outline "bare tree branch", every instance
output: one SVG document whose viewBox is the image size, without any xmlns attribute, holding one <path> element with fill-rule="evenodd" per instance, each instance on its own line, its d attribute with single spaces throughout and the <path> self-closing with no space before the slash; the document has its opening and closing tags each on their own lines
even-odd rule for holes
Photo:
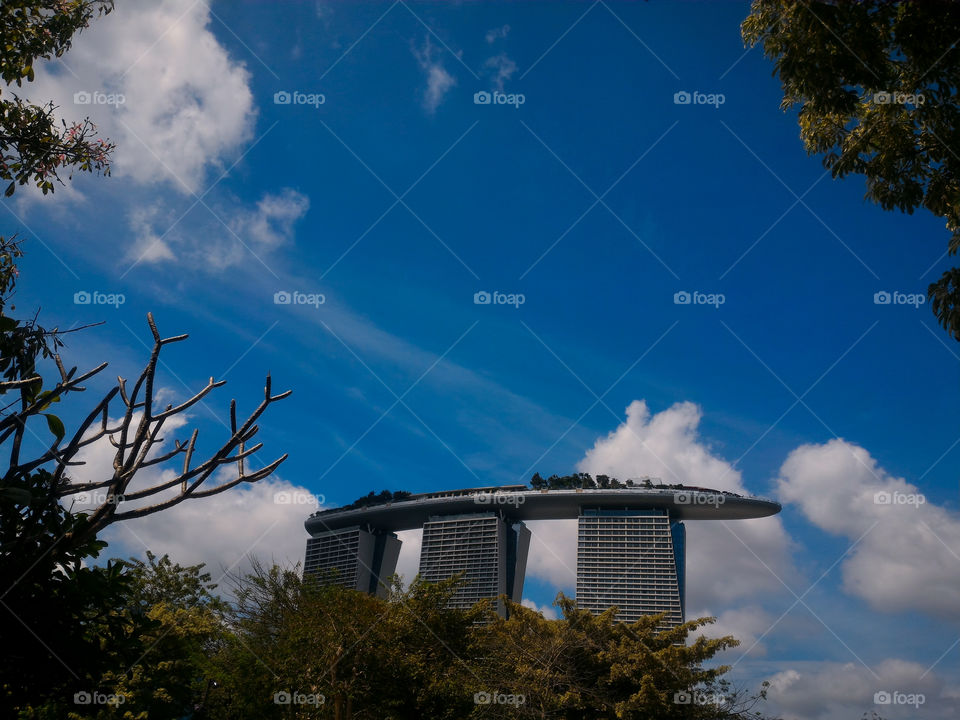
<svg viewBox="0 0 960 720">
<path fill-rule="evenodd" d="M 162 411 L 154 412 L 156 371 L 163 346 L 188 339 L 186 334 L 164 338 L 158 330 L 152 314 L 147 314 L 147 321 L 153 340 L 148 361 L 131 388 L 124 377 L 117 377 L 117 384 L 93 407 L 64 445 L 59 435 L 39 456 L 25 462 L 20 461 L 22 441 L 28 420 L 40 414 L 53 400 L 84 389 L 80 384 L 103 370 L 107 362 L 79 376 L 75 367 L 67 371 L 58 357 L 54 357 L 61 379 L 54 388 L 28 400 L 25 388 L 41 379 L 37 376 L 0 384 L 0 390 L 20 390 L 20 410 L 0 419 L 0 446 L 10 440 L 10 467 L 4 478 L 7 482 L 53 462 L 53 496 L 61 498 L 92 490 L 105 490 L 105 499 L 89 513 L 88 522 L 75 538 L 95 536 L 111 523 L 152 514 L 188 499 L 206 497 L 226 491 L 241 483 L 254 483 L 270 475 L 287 458 L 285 454 L 258 470 L 249 473 L 245 463 L 264 447 L 262 442 L 246 447 L 259 431 L 257 421 L 272 404 L 287 397 L 291 390 L 273 395 L 271 376 L 266 377 L 263 399 L 244 421 L 238 423 L 236 399 L 230 402 L 229 435 L 215 452 L 196 465 L 195 458 L 199 429 L 194 428 L 188 440 L 174 439 L 173 449 L 151 456 L 164 443 L 160 433 L 166 421 L 187 411 L 225 383 L 211 377 L 203 388 L 177 406 L 167 404 Z M 72 483 L 67 476 L 67 468 L 85 464 L 78 456 L 81 450 L 105 439 L 115 448 L 110 476 L 81 483 Z M 162 465 L 183 454 L 183 463 L 175 477 L 144 488 L 131 490 L 130 485 L 144 468 Z M 119 505 L 129 508 L 129 502 L 155 496 L 179 485 L 178 492 L 148 506 L 121 510 Z M 204 485 L 217 470 L 230 465 L 236 465 L 235 476 L 212 487 Z M 110 405 L 119 398 L 122 417 L 111 426 Z"/>
</svg>

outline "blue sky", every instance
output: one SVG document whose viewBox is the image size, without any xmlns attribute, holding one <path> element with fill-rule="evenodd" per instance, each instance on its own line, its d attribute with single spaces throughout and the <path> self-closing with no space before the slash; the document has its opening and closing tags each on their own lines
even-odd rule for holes
<svg viewBox="0 0 960 720">
<path fill-rule="evenodd" d="M 42 307 L 42 321 L 62 328 L 104 320 L 106 324 L 71 338 L 66 357 L 83 368 L 110 358 L 113 372 L 130 376 L 147 358 L 145 313 L 152 310 L 165 334 L 191 333 L 190 343 L 168 349 L 161 383 L 170 396 L 181 399 L 212 375 L 229 381 L 189 418 L 212 448 L 230 396 L 247 408 L 258 402 L 265 373 L 294 395 L 271 409 L 262 423 L 262 462 L 290 453 L 270 488 L 296 486 L 338 504 L 383 488 L 415 491 L 528 481 L 531 475 L 608 468 L 620 476 L 654 475 L 739 488 L 783 501 L 783 515 L 760 529 L 713 529 L 716 548 L 690 546 L 703 566 L 728 573 L 691 586 L 687 603 L 758 646 L 728 659 L 745 680 L 775 679 L 774 706 L 788 718 L 858 717 L 866 709 L 906 718 L 914 708 L 872 705 L 875 690 L 925 691 L 928 717 L 948 717 L 956 706 L 958 617 L 930 598 L 960 598 L 960 522 L 957 515 L 957 348 L 938 327 L 927 305 L 876 304 L 875 293 L 919 294 L 950 265 L 943 223 L 930 215 L 887 213 L 863 201 L 863 180 L 833 181 L 801 146 L 794 112 L 781 112 L 779 85 L 759 50 L 745 51 L 737 28 L 749 9 L 742 3 L 294 4 L 169 2 L 125 5 L 84 33 L 62 63 L 48 65 L 29 96 L 57 99 L 64 117 L 90 116 L 118 146 L 112 178 L 77 177 L 51 199 L 23 195 L 5 203 L 7 223 L 29 238 L 18 296 L 20 308 Z M 217 540 L 236 551 L 255 542 L 262 518 L 282 518 L 283 538 L 251 549 L 284 560 L 303 546 L 302 508 L 258 508 L 220 495 L 199 512 L 230 517 Z M 119 531 L 114 545 L 121 554 L 182 547 L 214 565 L 238 561 L 220 554 L 173 515 L 136 539 Z M 875 529 L 841 521 L 862 508 L 853 490 L 923 493 L 924 507 L 892 508 Z M 525 596 L 541 607 L 565 588 L 565 550 L 531 569 Z M 930 529 L 931 552 L 910 553 L 890 538 L 921 526 Z M 123 93 L 122 105 L 76 105 L 78 91 Z M 324 295 L 322 305 L 275 304 L 277 291 Z M 121 306 L 74 303 L 82 291 L 124 295 Z M 482 291 L 523 295 L 521 306 L 474 303 Z M 323 104 L 276 104 L 277 92 L 323 94 Z M 523 105 L 474 103 L 481 91 L 523 95 Z M 723 104 L 676 104 L 675 93 L 722 94 Z M 720 305 L 675 303 L 681 292 L 723 296 Z M 902 567 L 920 568 L 927 588 L 898 573 Z M 742 576 L 725 552 L 754 564 Z M 79 400 L 64 415 L 85 413 Z"/>
</svg>

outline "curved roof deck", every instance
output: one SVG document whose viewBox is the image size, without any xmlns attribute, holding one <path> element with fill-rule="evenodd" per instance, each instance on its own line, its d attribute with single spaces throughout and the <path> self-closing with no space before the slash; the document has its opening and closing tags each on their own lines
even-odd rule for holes
<svg viewBox="0 0 960 720">
<path fill-rule="evenodd" d="M 678 520 L 723 520 L 767 517 L 779 512 L 782 506 L 774 501 L 701 488 L 649 488 L 534 490 L 517 485 L 498 488 L 481 488 L 409 496 L 403 500 L 357 508 L 323 510 L 313 514 L 304 523 L 310 534 L 356 526 L 371 526 L 391 532 L 419 528 L 432 517 L 498 511 L 507 519 L 517 521 L 578 518 L 581 508 L 622 509 L 665 509 Z"/>
</svg>

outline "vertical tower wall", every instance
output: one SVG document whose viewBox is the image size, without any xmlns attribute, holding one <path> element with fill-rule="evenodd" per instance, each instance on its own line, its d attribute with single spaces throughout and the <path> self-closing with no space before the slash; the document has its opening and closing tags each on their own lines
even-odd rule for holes
<svg viewBox="0 0 960 720">
<path fill-rule="evenodd" d="M 505 614 L 506 609 L 500 599 L 501 594 L 520 602 L 530 538 L 530 530 L 522 523 L 510 524 L 496 513 L 477 513 L 466 515 L 432 517 L 424 526 L 421 546 L 420 575 L 424 581 L 436 582 L 448 579 L 459 573 L 464 573 L 464 584 L 458 587 L 451 601 L 451 607 L 466 609 L 483 599 L 493 600 L 499 614 Z"/>
<path fill-rule="evenodd" d="M 325 532 L 307 540 L 304 567 L 304 577 L 311 576 L 323 584 L 335 584 L 385 597 L 387 590 L 383 583 L 395 570 L 401 544 L 396 535 L 358 527 Z"/>
<path fill-rule="evenodd" d="M 646 615 L 665 613 L 663 627 L 675 626 L 683 621 L 682 572 L 674 542 L 675 533 L 682 533 L 682 524 L 677 523 L 679 530 L 674 531 L 667 510 L 622 510 L 582 508 L 578 523 L 577 585 L 576 594 L 577 605 L 598 614 L 613 606 L 617 606 L 619 621 L 633 622 Z"/>
</svg>

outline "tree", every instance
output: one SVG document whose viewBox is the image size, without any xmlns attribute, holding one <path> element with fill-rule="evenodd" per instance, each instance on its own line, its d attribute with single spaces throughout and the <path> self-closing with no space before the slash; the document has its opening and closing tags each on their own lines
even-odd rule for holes
<svg viewBox="0 0 960 720">
<path fill-rule="evenodd" d="M 807 2 L 798 0 L 753 0 L 751 12 L 742 25 L 743 39 L 748 46 L 760 45 L 783 86 L 782 110 L 799 106 L 800 135 L 808 154 L 823 154 L 823 163 L 835 179 L 858 173 L 866 178 L 866 197 L 886 210 L 898 209 L 909 214 L 921 207 L 944 219 L 951 234 L 947 250 L 953 256 L 960 248 L 960 156 L 954 148 L 960 147 L 960 108 L 955 91 L 960 81 L 960 48 L 955 47 L 960 31 L 960 5 L 953 3 L 891 3 L 880 0 L 852 3 Z M 960 268 L 951 268 L 928 288 L 932 309 L 939 322 L 955 340 L 960 341 Z"/>
<path fill-rule="evenodd" d="M 9 181 L 4 195 L 12 196 L 18 184 L 23 185 L 31 181 L 45 194 L 54 190 L 53 180 L 63 182 L 60 173 L 74 169 L 109 174 L 109 155 L 115 146 L 96 137 L 96 127 L 87 119 L 69 124 L 61 119 L 58 126 L 53 103 L 44 106 L 29 104 L 14 94 L 9 98 L 0 96 L 0 180 Z M 87 26 L 94 16 L 107 14 L 113 9 L 113 0 L 5 0 L 0 8 L 0 75 L 6 85 L 34 80 L 36 60 L 59 57 L 70 47 L 73 35 Z"/>
<path fill-rule="evenodd" d="M 713 720 L 760 720 L 756 709 L 766 690 L 753 695 L 731 687 L 724 678 L 727 668 L 714 662 L 717 653 L 738 643 L 731 637 L 712 639 L 693 636 L 713 619 L 705 617 L 668 630 L 659 629 L 664 616 L 650 616 L 631 624 L 616 622 L 616 607 L 596 617 L 561 594 L 556 601 L 563 617 L 555 621 L 507 599 L 509 619 L 497 616 L 492 603 L 484 600 L 467 611 L 448 607 L 461 578 L 434 584 L 415 580 L 406 591 L 395 582 L 388 597 L 382 598 L 334 585 L 320 587 L 289 569 L 256 567 L 252 573 L 235 579 L 238 600 L 231 638 L 213 658 L 209 676 L 216 681 L 203 717 L 218 718 L 330 717 L 339 720 L 411 720 L 427 717 L 448 720 L 468 718 L 552 718 L 568 720 L 694 719 Z"/>
<path fill-rule="evenodd" d="M 129 580 L 129 593 L 115 612 L 125 618 L 136 632 L 131 634 L 137 654 L 126 666 L 108 669 L 93 686 L 110 689 L 110 694 L 122 699 L 118 714 L 110 707 L 98 709 L 110 718 L 122 713 L 124 717 L 163 718 L 184 718 L 202 707 L 211 687 L 207 674 L 208 658 L 223 641 L 230 606 L 214 593 L 216 586 L 202 564 L 184 567 L 171 561 L 166 555 L 158 559 L 148 550 L 146 562 L 134 559 L 125 562 Z M 74 714 L 82 714 L 85 707 L 74 708 Z"/>
<path fill-rule="evenodd" d="M 19 708 L 24 717 L 65 717 L 73 693 L 93 691 L 92 682 L 132 669 L 144 651 L 140 641 L 156 622 L 145 614 L 125 612 L 137 574 L 118 561 L 91 565 L 106 545 L 98 536 L 110 523 L 154 513 L 186 500 L 214 495 L 243 482 L 255 482 L 271 473 L 287 456 L 249 472 L 246 465 L 262 444 L 249 445 L 258 432 L 257 420 L 271 404 L 290 393 L 272 394 L 269 375 L 262 401 L 246 419 L 238 423 L 235 401 L 230 404 L 230 436 L 204 461 L 194 461 L 198 431 L 162 453 L 160 431 L 168 420 L 189 408 L 224 383 L 213 380 L 181 405 L 158 407 L 153 387 L 161 349 L 188 336 L 162 337 L 151 315 L 147 316 L 154 343 L 149 360 L 131 389 L 121 377 L 116 387 L 99 399 L 71 435 L 51 407 L 85 389 L 82 384 L 105 369 L 107 362 L 82 373 L 66 368 L 60 357 L 64 332 L 42 328 L 36 315 L 25 320 L 13 316 L 20 242 L 15 237 L 0 237 L 0 399 L 0 449 L 10 461 L 0 472 L 0 611 L 0 708 Z M 57 128 L 53 105 L 30 105 L 8 90 L 34 78 L 34 62 L 63 55 L 74 36 L 94 17 L 112 10 L 112 0 L 5 0 L 0 7 L 0 73 L 8 95 L 0 95 L 0 179 L 9 180 L 6 194 L 31 181 L 45 194 L 74 170 L 109 172 L 110 143 L 95 138 L 95 129 L 89 120 Z M 78 484 L 70 477 L 82 451 L 93 443 L 109 441 L 116 450 L 111 473 Z M 182 459 L 182 469 L 166 473 L 163 480 L 147 488 L 132 484 L 142 469 Z M 211 486 L 208 481 L 219 469 L 236 463 L 236 476 Z M 93 510 L 79 511 L 71 502 L 82 493 L 93 498 Z M 111 420 L 111 409 L 119 413 L 119 420 Z M 45 375 L 57 378 L 47 385 Z"/>
<path fill-rule="evenodd" d="M 467 612 L 448 608 L 457 580 L 434 584 L 415 582 L 405 591 L 395 584 L 386 599 L 334 585 L 320 586 L 294 571 L 255 564 L 252 573 L 234 579 L 238 606 L 231 622 L 236 632 L 212 661 L 211 677 L 217 682 L 207 704 L 209 718 L 329 717 L 338 720 L 381 720 L 429 717 L 441 720 L 460 720 L 474 705 L 468 670 L 457 658 L 469 659 L 468 648 L 474 622 L 483 617 L 486 605 Z"/>
<path fill-rule="evenodd" d="M 482 660 L 482 671 L 489 684 L 484 690 L 500 701 L 478 706 L 472 717 L 537 718 L 563 718 L 571 720 L 673 718 L 716 720 L 745 720 L 762 717 L 753 710 L 763 698 L 765 689 L 752 697 L 742 690 L 735 690 L 722 678 L 729 668 L 722 665 L 704 667 L 720 651 L 739 644 L 732 636 L 710 639 L 700 636 L 688 643 L 688 638 L 714 619 L 700 618 L 667 630 L 658 628 L 664 616 L 647 616 L 634 623 L 616 622 L 616 607 L 598 615 L 577 607 L 575 601 L 560 594 L 555 603 L 563 616 L 558 620 L 546 620 L 541 613 L 510 602 L 509 619 L 497 618 L 480 633 L 476 656 Z"/>
<path fill-rule="evenodd" d="M 114 561 L 103 567 L 85 568 L 84 560 L 97 557 L 107 543 L 96 538 L 110 523 L 155 513 L 185 500 L 211 496 L 245 482 L 255 482 L 270 474 L 286 458 L 286 454 L 257 470 L 247 471 L 246 462 L 263 444 L 248 445 L 258 432 L 257 420 L 272 403 L 289 395 L 289 391 L 273 396 L 268 374 L 263 399 L 243 423 L 238 423 L 235 400 L 230 403 L 230 435 L 214 453 L 201 462 L 193 462 L 199 430 L 194 429 L 188 441 L 175 441 L 173 450 L 155 454 L 164 423 L 201 400 L 222 383 L 211 380 L 199 392 L 177 406 L 156 407 L 154 381 L 161 348 L 188 336 L 162 337 L 150 315 L 147 319 L 155 340 L 148 363 L 131 389 L 124 379 L 96 403 L 66 443 L 63 422 L 46 412 L 51 404 L 84 389 L 80 384 L 106 367 L 105 363 L 84 374 L 66 370 L 57 354 L 54 358 L 61 378 L 51 389 L 41 392 L 42 380 L 31 365 L 16 365 L 15 379 L 0 389 L 18 396 L 17 406 L 0 417 L 0 449 L 8 453 L 9 465 L 0 482 L 0 576 L 13 582 L 0 597 L 5 614 L 0 625 L 0 644 L 9 649 L 0 661 L 0 677 L 12 679 L 6 690 L 11 700 L 26 701 L 38 696 L 62 696 L 90 690 L 73 668 L 84 667 L 95 676 L 108 674 L 87 659 L 91 656 L 108 668 L 131 660 L 122 651 L 136 634 L 111 612 L 129 592 L 129 579 Z M 82 449 L 105 438 L 116 448 L 112 475 L 83 483 L 72 483 L 70 474 Z M 23 457 L 23 440 L 31 423 L 44 416 L 53 439 L 30 457 Z M 172 461 L 182 455 L 182 466 L 151 486 L 129 490 L 140 470 Z M 63 502 L 83 492 L 97 499 L 93 511 L 75 512 Z M 209 487 L 205 485 L 216 470 L 236 463 L 236 476 Z M 115 423 L 109 419 L 111 402 L 119 396 L 122 416 Z M 52 678 L 63 678 L 62 665 L 74 674 L 65 685 L 51 686 Z M 161 500 L 140 506 L 136 503 L 178 487 L 177 491 Z"/>
</svg>

